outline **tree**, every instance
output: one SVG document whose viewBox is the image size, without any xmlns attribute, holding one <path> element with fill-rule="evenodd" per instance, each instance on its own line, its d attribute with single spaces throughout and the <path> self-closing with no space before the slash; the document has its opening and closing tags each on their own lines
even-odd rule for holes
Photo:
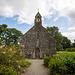
<svg viewBox="0 0 75 75">
<path fill-rule="evenodd" d="M 52 27 L 48 27 L 46 28 L 49 33 L 56 39 L 56 48 L 58 51 L 63 49 L 68 48 L 72 45 L 71 44 L 70 40 L 66 37 L 62 36 L 63 35 L 59 32 L 59 28 L 54 26 Z"/>
<path fill-rule="evenodd" d="M 2 33 L 4 33 L 6 28 L 7 28 L 7 25 L 6 24 L 2 24 L 1 26 L 0 24 L 0 39 L 2 37 Z"/>
<path fill-rule="evenodd" d="M 74 38 L 74 43 L 72 43 L 72 47 L 75 47 L 75 40 Z"/>
<path fill-rule="evenodd" d="M 72 43 L 72 47 L 75 47 L 75 43 Z"/>
<path fill-rule="evenodd" d="M 46 28 L 49 33 L 56 39 L 56 46 L 57 50 L 59 50 L 63 48 L 63 46 L 61 44 L 62 40 L 62 36 L 60 32 L 59 31 L 58 27 L 52 26 L 54 27 L 48 27 Z"/>
<path fill-rule="evenodd" d="M 63 42 L 62 40 L 63 49 L 70 48 L 71 46 L 71 42 L 68 38 L 63 36 Z"/>
<path fill-rule="evenodd" d="M 14 28 L 7 28 L 7 25 L 5 24 L 1 24 L 3 25 L 0 25 L 1 30 L 0 37 L 2 41 L 2 44 L 6 46 L 7 45 L 19 44 L 18 43 L 18 39 L 24 34 L 20 33 L 22 32 Z"/>
<path fill-rule="evenodd" d="M 2 40 L 0 38 L 0 45 L 2 45 Z"/>
</svg>

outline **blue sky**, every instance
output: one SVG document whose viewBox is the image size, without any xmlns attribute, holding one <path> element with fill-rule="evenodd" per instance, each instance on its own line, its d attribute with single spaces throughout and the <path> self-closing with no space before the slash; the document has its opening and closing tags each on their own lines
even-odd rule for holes
<svg viewBox="0 0 75 75">
<path fill-rule="evenodd" d="M 60 32 L 61 32 L 61 34 L 67 37 L 73 42 L 75 35 L 75 0 L 20 0 L 22 1 L 14 0 L 0 0 L 0 25 L 3 24 L 7 24 L 9 28 L 15 28 L 19 30 L 24 34 L 25 33 L 34 25 L 34 21 L 36 13 L 38 12 L 38 9 L 39 7 L 39 11 L 42 16 L 42 18 L 43 24 L 41 24 L 45 27 L 50 26 L 48 27 L 56 26 L 58 27 Z"/>
</svg>

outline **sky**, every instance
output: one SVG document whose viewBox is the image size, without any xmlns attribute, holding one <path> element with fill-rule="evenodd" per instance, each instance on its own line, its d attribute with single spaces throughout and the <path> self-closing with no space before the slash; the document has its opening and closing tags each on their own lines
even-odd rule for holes
<svg viewBox="0 0 75 75">
<path fill-rule="evenodd" d="M 57 26 L 62 35 L 68 37 L 69 40 L 70 38 L 71 42 L 74 42 L 75 34 L 75 0 L 0 0 L 0 25 L 5 24 L 7 24 L 9 28 L 15 28 L 21 31 L 23 34 L 27 32 L 34 24 L 35 15 L 37 14 L 39 8 L 39 11 L 42 16 L 42 21 L 43 21 L 42 25 L 46 28 L 47 26 L 51 27 L 53 26 Z"/>
</svg>

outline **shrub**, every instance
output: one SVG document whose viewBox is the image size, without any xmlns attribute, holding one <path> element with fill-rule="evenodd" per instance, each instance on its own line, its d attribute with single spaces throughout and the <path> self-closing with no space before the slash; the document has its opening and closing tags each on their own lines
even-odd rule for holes
<svg viewBox="0 0 75 75">
<path fill-rule="evenodd" d="M 26 67 L 24 66 L 29 67 L 31 65 L 31 61 L 30 63 L 27 59 L 23 59 L 19 61 L 19 63 L 21 67 Z"/>
<path fill-rule="evenodd" d="M 48 66 L 48 62 L 50 61 L 51 57 L 50 55 L 50 57 L 46 56 L 44 59 L 44 64 L 47 68 Z"/>
<path fill-rule="evenodd" d="M 71 74 L 75 74 L 75 55 L 69 54 L 71 55 L 66 55 L 65 60 L 65 64 L 67 68 L 67 72 Z"/>
<path fill-rule="evenodd" d="M 23 59 L 23 55 L 22 54 L 20 54 L 20 48 L 18 46 L 11 46 L 10 48 L 8 45 L 7 47 L 4 47 L 0 49 L 0 73 L 1 75 L 12 75 L 13 74 L 13 75 L 17 75 L 20 70 L 20 67 L 19 67 L 20 66 L 18 62 L 19 60 Z M 2 66 L 3 65 L 3 66 Z M 13 73 L 14 73 L 14 74 Z"/>
<path fill-rule="evenodd" d="M 51 75 L 66 75 L 71 74 L 69 75 L 73 74 L 71 75 L 75 74 L 75 53 L 73 52 L 67 52 L 63 51 L 65 52 L 61 51 L 57 53 L 60 53 L 52 56 L 49 56 L 52 58 L 48 59 L 50 58 L 48 57 L 47 57 L 43 60 L 45 61 L 44 64 L 49 67 Z"/>
<path fill-rule="evenodd" d="M 67 48 L 66 51 L 75 52 L 75 47 L 71 48 Z"/>
<path fill-rule="evenodd" d="M 48 65 L 49 63 L 48 67 L 50 68 L 51 74 L 52 75 L 60 75 L 64 74 L 65 71 L 66 73 L 66 66 L 64 65 L 64 61 L 62 59 L 55 57 L 54 57 L 49 61 Z"/>
<path fill-rule="evenodd" d="M 0 75 L 18 75 L 18 74 L 15 70 L 14 66 L 10 66 L 2 65 L 0 67 Z"/>
</svg>

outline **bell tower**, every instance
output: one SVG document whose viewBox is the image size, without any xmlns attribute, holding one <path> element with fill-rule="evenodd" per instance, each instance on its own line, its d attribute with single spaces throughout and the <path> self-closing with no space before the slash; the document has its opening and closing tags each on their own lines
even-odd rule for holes
<svg viewBox="0 0 75 75">
<path fill-rule="evenodd" d="M 42 17 L 39 12 L 38 12 L 35 17 L 35 21 L 34 19 L 35 25 L 40 24 L 38 25 L 42 25 Z"/>
</svg>

